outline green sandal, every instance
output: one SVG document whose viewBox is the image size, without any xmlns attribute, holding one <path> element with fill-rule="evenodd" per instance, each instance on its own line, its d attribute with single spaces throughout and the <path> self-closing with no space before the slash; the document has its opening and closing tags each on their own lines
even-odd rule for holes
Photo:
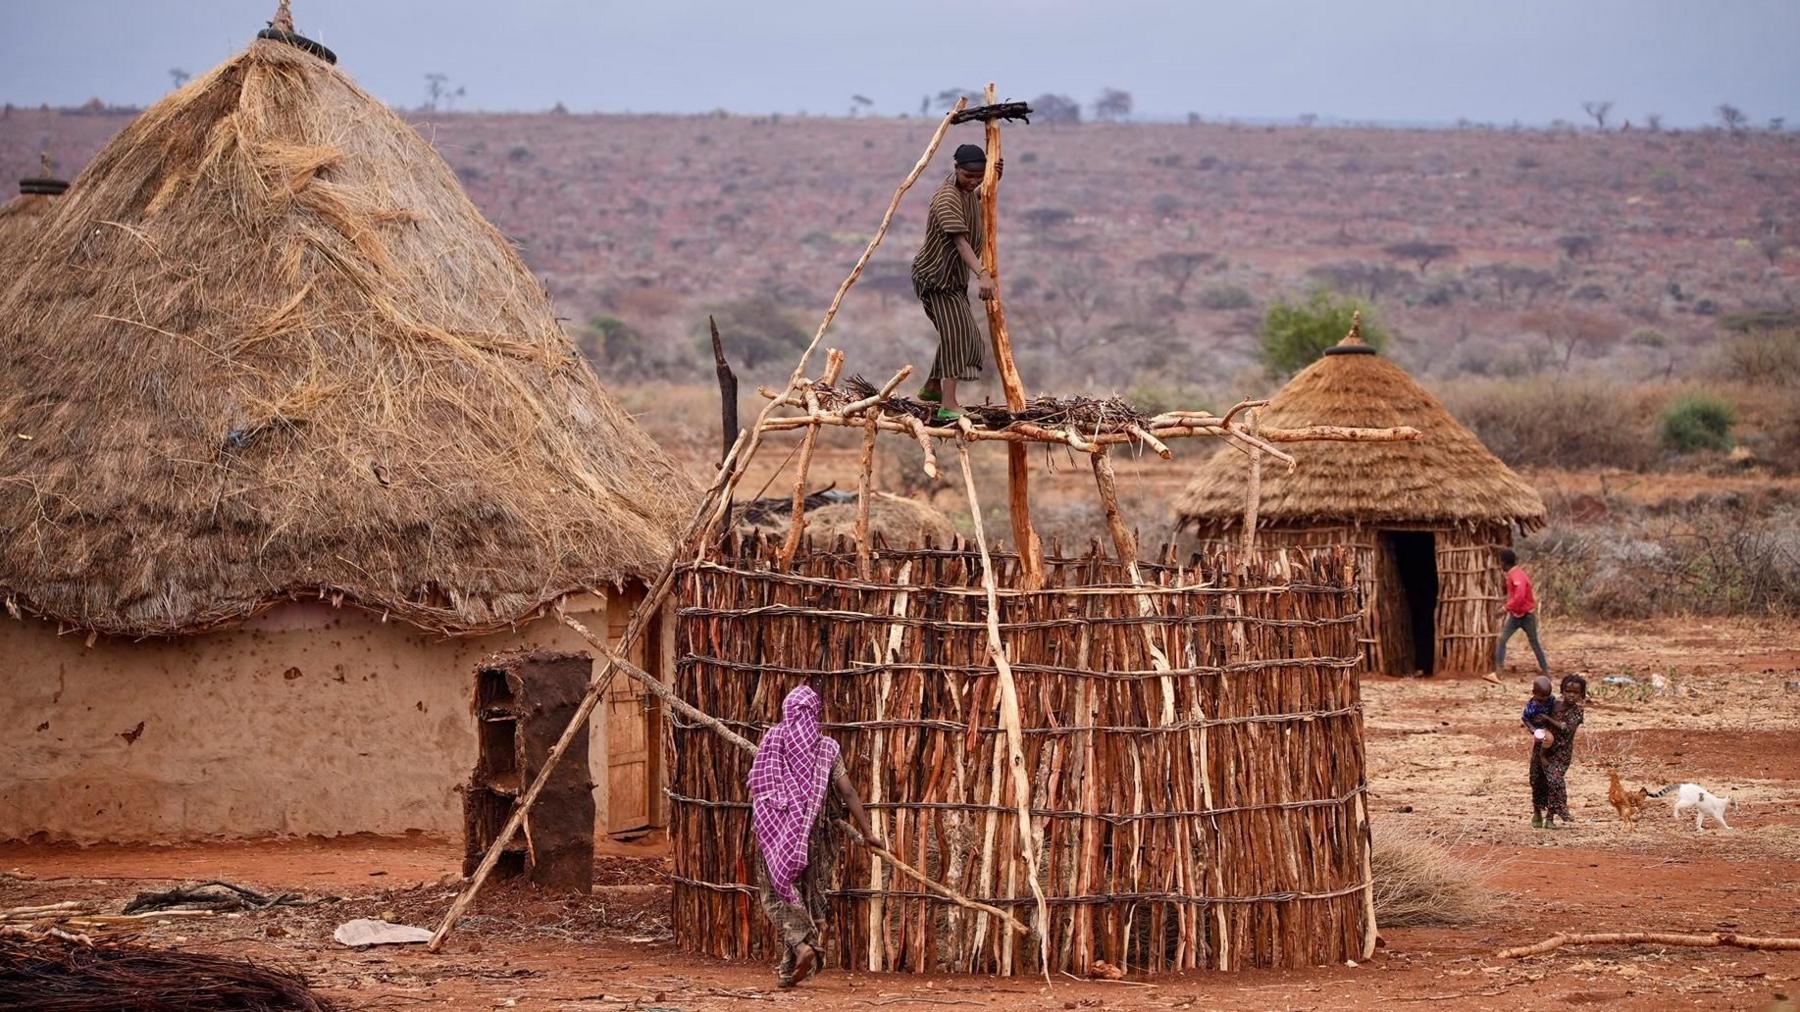
<svg viewBox="0 0 1800 1012">
<path fill-rule="evenodd" d="M 941 390 L 933 390 L 929 388 L 921 388 L 916 398 L 922 402 L 935 403 L 941 403 L 942 399 L 942 394 Z"/>
<path fill-rule="evenodd" d="M 953 424 L 958 420 L 963 417 L 963 412 L 949 409 L 939 408 L 934 416 L 934 422 L 938 424 Z"/>
<path fill-rule="evenodd" d="M 1531 822 L 1532 829 L 1543 829 L 1545 825 L 1543 818 L 1540 816 L 1534 816 Z"/>
</svg>

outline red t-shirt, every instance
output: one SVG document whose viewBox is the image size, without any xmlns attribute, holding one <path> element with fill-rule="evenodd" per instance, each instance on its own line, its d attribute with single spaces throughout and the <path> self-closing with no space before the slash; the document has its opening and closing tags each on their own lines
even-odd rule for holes
<svg viewBox="0 0 1800 1012">
<path fill-rule="evenodd" d="M 1507 611 L 1515 617 L 1522 617 L 1535 611 L 1536 602 L 1530 578 L 1521 567 L 1515 566 L 1506 573 L 1505 580 L 1507 595 L 1505 606 Z"/>
</svg>

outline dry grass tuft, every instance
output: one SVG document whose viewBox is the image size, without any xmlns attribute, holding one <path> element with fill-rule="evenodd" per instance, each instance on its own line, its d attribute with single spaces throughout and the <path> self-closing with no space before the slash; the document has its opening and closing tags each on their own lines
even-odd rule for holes
<svg viewBox="0 0 1800 1012">
<path fill-rule="evenodd" d="M 1495 909 L 1496 897 L 1484 882 L 1490 870 L 1488 863 L 1457 856 L 1439 836 L 1398 829 L 1377 827 L 1373 840 L 1372 869 L 1377 920 L 1382 927 L 1467 924 L 1481 920 Z"/>
</svg>

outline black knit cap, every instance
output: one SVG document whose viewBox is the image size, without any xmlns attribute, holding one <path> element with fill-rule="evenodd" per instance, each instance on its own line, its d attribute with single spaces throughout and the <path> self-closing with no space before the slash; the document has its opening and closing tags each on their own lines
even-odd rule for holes
<svg viewBox="0 0 1800 1012">
<path fill-rule="evenodd" d="M 985 150 L 980 146 L 973 144 L 962 144 L 955 150 L 953 158 L 956 166 L 983 166 L 986 162 Z"/>
</svg>

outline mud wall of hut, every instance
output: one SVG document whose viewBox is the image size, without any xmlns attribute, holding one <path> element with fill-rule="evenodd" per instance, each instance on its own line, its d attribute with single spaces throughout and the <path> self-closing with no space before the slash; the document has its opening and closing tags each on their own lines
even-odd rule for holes
<svg viewBox="0 0 1800 1012">
<path fill-rule="evenodd" d="M 1257 538 L 1260 549 L 1314 549 L 1336 545 L 1353 552 L 1363 607 L 1356 640 L 1365 657 L 1358 673 L 1407 675 L 1422 667 L 1412 642 L 1396 560 L 1381 545 L 1383 531 L 1424 532 L 1433 535 L 1437 588 L 1434 607 L 1433 674 L 1470 674 L 1490 670 L 1504 599 L 1504 577 L 1496 553 L 1512 544 L 1511 528 L 1503 524 L 1457 525 L 1392 525 L 1281 526 L 1258 529 Z M 1240 528 L 1202 527 L 1197 532 L 1197 546 L 1208 553 L 1232 549 L 1241 543 Z"/>
<path fill-rule="evenodd" d="M 236 628 L 179 639 L 134 641 L 101 637 L 89 648 L 80 632 L 59 636 L 53 623 L 0 618 L 0 657 L 7 661 L 0 702 L 0 839 L 154 843 L 275 836 L 418 832 L 453 838 L 461 834 L 461 795 L 476 754 L 476 732 L 469 701 L 474 667 L 490 654 L 523 646 L 583 651 L 587 645 L 562 624 L 543 620 L 511 633 L 450 640 L 355 609 L 286 603 Z M 630 778 L 658 775 L 647 766 L 630 773 L 608 759 L 624 737 L 617 728 L 644 714 L 633 693 L 597 712 L 591 729 L 590 762 L 602 832 L 621 779 L 640 797 L 659 797 L 656 783 L 629 784 Z M 585 611 L 606 611 L 616 632 L 632 602 L 587 598 Z M 658 807 L 649 821 L 666 822 L 666 809 Z M 640 731 L 636 752 L 649 750 Z M 673 647 L 670 632 L 657 655 Z"/>
<path fill-rule="evenodd" d="M 1018 591 L 1016 560 L 1000 557 L 1001 622 L 1024 711 L 1024 746 L 1053 968 L 1082 973 L 1097 959 L 1151 972 L 1196 967 L 1304 966 L 1357 958 L 1372 935 L 1360 696 L 1355 674 L 1357 598 L 1346 549 L 1260 560 L 1243 573 L 1216 559 L 1192 568 L 1145 566 L 1151 593 L 1135 594 L 1118 564 L 1096 557 L 1052 560 L 1043 592 Z M 854 554 L 804 552 L 787 572 L 772 572 L 765 547 L 750 542 L 681 575 L 677 690 L 704 710 L 755 734 L 777 717 L 784 693 L 804 681 L 822 694 L 827 732 L 837 739 L 878 831 L 907 861 L 1027 922 L 1035 916 L 1006 787 L 1005 736 L 997 725 L 998 674 L 986 651 L 979 557 L 966 550 L 884 552 L 870 581 L 859 580 Z M 780 950 L 759 910 L 743 753 L 677 721 L 673 727 L 674 928 L 683 947 L 721 957 L 770 959 Z M 1020 973 L 1039 969 L 1036 944 L 923 891 L 821 830 L 813 845 L 831 965 L 882 970 Z M 1167 656 L 1160 671 L 1148 644 Z"/>
</svg>

